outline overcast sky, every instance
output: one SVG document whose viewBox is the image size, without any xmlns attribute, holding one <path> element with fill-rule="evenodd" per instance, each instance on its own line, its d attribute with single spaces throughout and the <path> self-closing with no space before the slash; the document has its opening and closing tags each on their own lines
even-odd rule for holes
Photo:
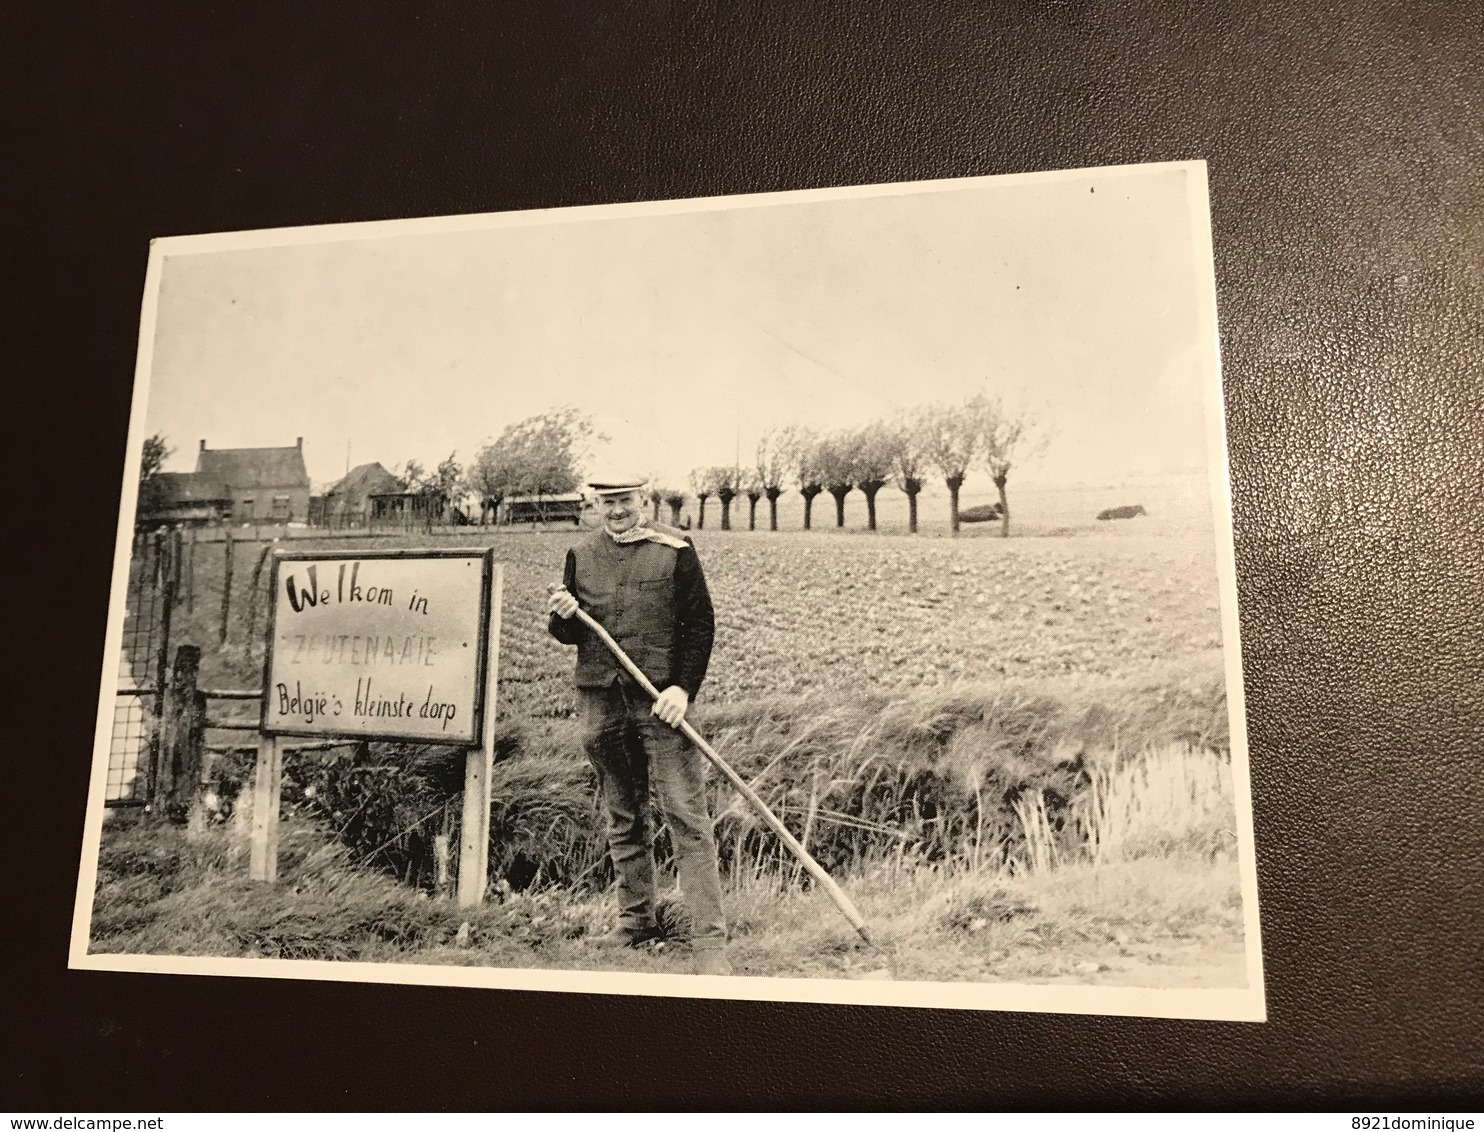
<svg viewBox="0 0 1484 1132">
<path fill-rule="evenodd" d="M 946 189 L 737 205 L 718 203 L 679 213 L 553 212 L 463 221 L 464 230 L 408 235 L 389 225 L 378 239 L 320 228 L 316 243 L 165 255 L 145 433 L 163 432 L 176 450 L 167 469 L 190 470 L 201 437 L 213 447 L 289 445 L 303 435 L 308 470 L 317 487 L 352 465 L 375 460 L 393 469 L 413 457 L 431 466 L 454 449 L 465 462 L 509 422 L 565 404 L 580 407 L 611 439 L 595 461 L 654 472 L 677 484 L 697 465 L 747 461 L 761 433 L 781 425 L 852 426 L 931 400 L 959 400 L 983 389 L 1029 406 L 1055 429 L 1044 456 L 1019 471 L 1020 482 L 1106 482 L 1201 470 L 1206 459 L 1205 367 L 1215 342 L 1199 340 L 1198 321 L 1212 284 L 1210 262 L 1199 262 L 1185 166 L 948 183 Z"/>
</svg>

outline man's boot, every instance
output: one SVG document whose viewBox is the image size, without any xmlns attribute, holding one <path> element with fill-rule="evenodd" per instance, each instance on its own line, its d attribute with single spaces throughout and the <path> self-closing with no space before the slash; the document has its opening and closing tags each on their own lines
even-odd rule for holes
<svg viewBox="0 0 1484 1132">
<path fill-rule="evenodd" d="M 660 937 L 660 930 L 656 926 L 634 929 L 618 926 L 605 933 L 588 937 L 589 942 L 599 947 L 624 947 L 637 948 Z"/>
</svg>

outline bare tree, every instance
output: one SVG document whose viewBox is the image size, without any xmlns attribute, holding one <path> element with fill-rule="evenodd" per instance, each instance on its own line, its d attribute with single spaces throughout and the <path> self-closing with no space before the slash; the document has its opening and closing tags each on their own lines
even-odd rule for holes
<svg viewBox="0 0 1484 1132">
<path fill-rule="evenodd" d="M 404 491 L 413 492 L 420 492 L 427 482 L 427 473 L 421 462 L 415 459 L 409 459 L 404 463 L 400 472 L 394 474 L 401 483 Z"/>
<path fill-rule="evenodd" d="M 683 489 L 668 488 L 663 491 L 663 501 L 668 506 L 670 514 L 670 525 L 678 527 L 681 521 L 681 511 L 688 496 Z"/>
<path fill-rule="evenodd" d="M 868 530 L 877 531 L 876 496 L 887 483 L 893 468 L 896 437 L 893 431 L 881 423 L 872 423 L 855 434 L 853 440 L 854 470 L 857 485 L 866 498 L 868 517 Z"/>
<path fill-rule="evenodd" d="M 804 500 L 803 529 L 810 530 L 812 522 L 812 505 L 815 497 L 823 491 L 822 442 L 815 430 L 802 426 L 786 429 L 774 439 L 780 447 L 785 465 L 790 471 Z"/>
<path fill-rule="evenodd" d="M 412 511 L 425 530 L 431 530 L 436 519 L 441 519 L 448 502 L 448 494 L 441 490 L 445 481 L 455 481 L 459 476 L 459 464 L 454 458 L 454 454 L 450 454 L 433 473 L 428 471 L 421 460 L 407 460 L 398 476 L 404 492 L 410 494 Z"/>
<path fill-rule="evenodd" d="M 1010 471 L 1016 462 L 1037 454 L 1046 445 L 1047 433 L 1026 410 L 1008 410 L 998 398 L 992 401 L 981 396 L 978 411 L 982 432 L 981 437 L 982 459 L 998 492 L 1001 516 L 1001 538 L 1008 538 L 1010 519 L 1006 485 Z"/>
<path fill-rule="evenodd" d="M 937 404 L 925 407 L 921 412 L 921 428 L 922 452 L 927 463 L 942 474 L 950 494 L 950 524 L 955 537 L 960 531 L 959 506 L 959 492 L 980 449 L 983 431 L 982 408 L 977 397 L 962 405 Z"/>
<path fill-rule="evenodd" d="M 721 530 L 726 531 L 731 530 L 730 508 L 740 489 L 740 479 L 739 470 L 733 466 L 717 466 L 711 469 L 717 497 L 722 505 Z"/>
<path fill-rule="evenodd" d="M 769 530 L 777 532 L 777 502 L 784 490 L 783 485 L 791 459 L 792 429 L 765 434 L 759 443 L 756 455 L 756 468 L 757 478 L 769 503 Z"/>
<path fill-rule="evenodd" d="M 412 502 L 414 514 L 420 519 L 425 530 L 430 530 L 435 523 L 453 520 L 456 501 L 465 490 L 466 480 L 455 453 L 451 453 L 431 472 L 427 471 L 419 460 L 413 459 L 406 461 L 399 477 L 406 491 L 414 495 Z"/>
<path fill-rule="evenodd" d="M 467 482 L 462 465 L 458 462 L 456 452 L 451 452 L 428 478 L 432 503 L 429 514 L 435 512 L 441 516 L 446 512 L 451 520 L 457 508 L 457 503 L 467 490 Z"/>
<path fill-rule="evenodd" d="M 856 487 L 858 435 L 847 431 L 839 431 L 824 440 L 820 448 L 821 475 L 825 488 L 835 500 L 836 520 L 837 528 L 843 528 L 845 498 Z"/>
<path fill-rule="evenodd" d="M 659 522 L 661 505 L 666 491 L 660 487 L 655 476 L 651 474 L 645 477 L 648 481 L 649 485 L 646 491 L 646 495 L 652 507 L 651 518 L 653 522 Z"/>
<path fill-rule="evenodd" d="M 909 515 L 909 533 L 918 534 L 918 496 L 923 489 L 927 472 L 920 423 L 906 415 L 883 427 L 888 434 L 891 460 L 890 475 L 891 482 L 908 497 Z"/>
<path fill-rule="evenodd" d="M 756 515 L 757 507 L 764 494 L 764 488 L 760 476 L 755 468 L 741 468 L 739 486 L 742 494 L 749 500 L 748 530 L 756 531 Z"/>
<path fill-rule="evenodd" d="M 713 468 L 706 467 L 694 469 L 689 478 L 691 488 L 698 501 L 698 513 L 697 530 L 704 529 L 705 512 L 708 498 L 715 494 L 716 486 L 712 476 Z"/>
</svg>

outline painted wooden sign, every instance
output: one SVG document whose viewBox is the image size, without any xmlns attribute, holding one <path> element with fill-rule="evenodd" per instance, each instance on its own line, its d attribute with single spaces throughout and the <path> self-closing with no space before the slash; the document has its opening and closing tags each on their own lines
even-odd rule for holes
<svg viewBox="0 0 1484 1132">
<path fill-rule="evenodd" d="M 266 663 L 261 730 L 264 735 L 333 736 L 479 746 L 486 701 L 486 666 L 493 663 L 489 643 L 493 561 L 489 550 L 420 550 L 338 554 L 317 552 L 281 553 L 275 557 L 269 645 Z"/>
</svg>

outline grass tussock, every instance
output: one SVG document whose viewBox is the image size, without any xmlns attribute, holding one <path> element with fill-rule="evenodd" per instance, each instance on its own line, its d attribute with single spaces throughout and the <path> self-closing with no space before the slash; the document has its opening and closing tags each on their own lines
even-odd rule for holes
<svg viewBox="0 0 1484 1132">
<path fill-rule="evenodd" d="M 343 846 L 326 845 L 323 832 L 301 822 L 285 823 L 278 884 L 269 886 L 246 879 L 245 844 L 221 827 L 195 837 L 168 823 L 140 822 L 126 828 L 109 828 L 103 841 L 92 921 L 92 944 L 94 951 L 303 959 L 375 961 L 444 946 L 479 946 L 482 941 L 498 940 L 531 948 L 587 935 L 607 913 L 603 906 L 585 907 L 558 899 L 555 890 L 531 894 L 501 893 L 478 909 L 462 909 L 449 900 L 436 900 L 383 874 L 356 867 Z"/>
<path fill-rule="evenodd" d="M 1098 863 L 1154 855 L 1188 854 L 1205 858 L 1236 849 L 1233 787 L 1230 758 L 1179 744 L 1148 751 L 1121 764 L 1111 757 L 1095 761 L 1088 767 L 1088 783 L 1074 805 L 1074 818 L 1089 858 Z"/>
</svg>

